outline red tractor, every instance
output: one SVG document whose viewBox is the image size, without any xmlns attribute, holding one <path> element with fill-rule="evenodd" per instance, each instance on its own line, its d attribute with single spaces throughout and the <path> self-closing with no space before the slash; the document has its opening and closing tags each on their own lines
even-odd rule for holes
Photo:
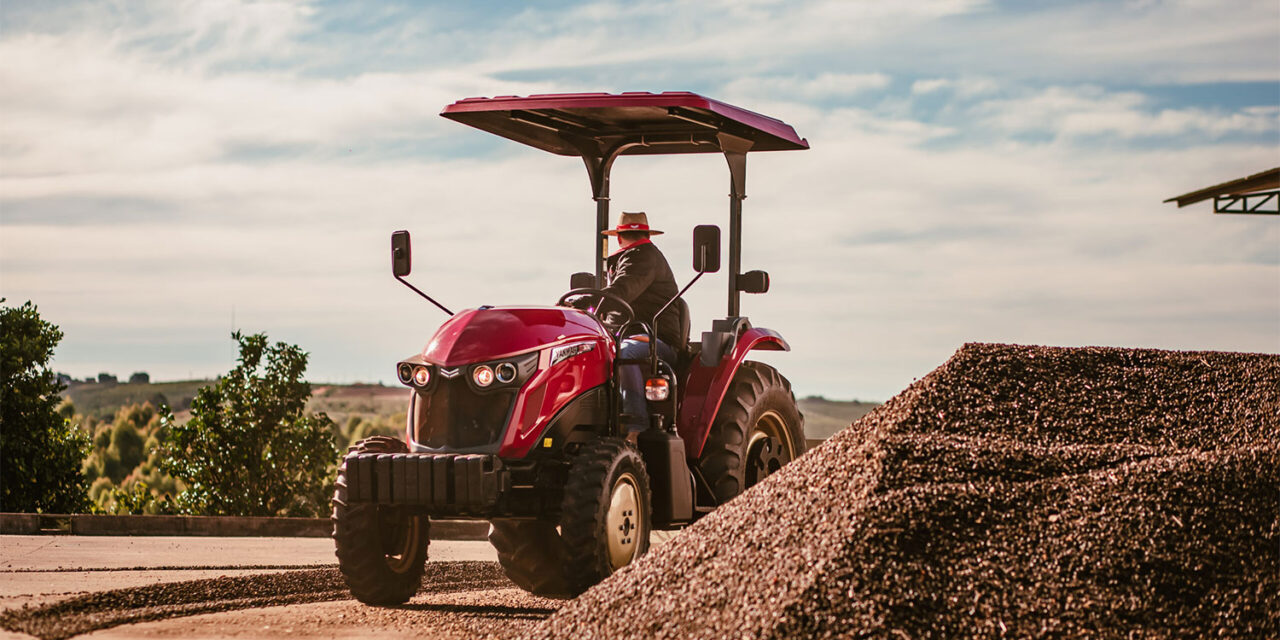
<svg viewBox="0 0 1280 640">
<path fill-rule="evenodd" d="M 788 381 L 770 366 L 745 360 L 751 350 L 790 350 L 778 332 L 754 326 L 739 311 L 740 293 L 766 293 L 770 281 L 763 271 L 740 272 L 742 207 L 747 152 L 808 149 L 808 143 L 784 122 L 691 93 L 574 94 L 464 99 L 446 107 L 442 116 L 558 155 L 579 156 L 585 161 L 596 205 L 595 272 L 574 274 L 569 292 L 553 307 L 479 307 L 454 314 L 403 279 L 410 271 L 410 241 L 405 230 L 392 235 L 394 277 L 450 315 L 422 351 L 396 364 L 399 381 L 411 388 L 405 440 L 377 436 L 354 445 L 341 463 L 334 502 L 334 535 L 340 567 L 354 596 L 365 603 L 386 605 L 405 602 L 418 590 L 426 561 L 431 520 L 486 519 L 491 523 L 489 538 L 508 577 L 519 586 L 541 596 L 574 597 L 647 551 L 651 530 L 682 528 L 731 499 L 804 452 L 803 422 Z M 652 420 L 634 446 L 624 438 L 615 368 L 624 363 L 617 351 L 623 337 L 654 332 L 655 318 L 634 318 L 615 332 L 606 328 L 592 311 L 564 306 L 569 297 L 587 295 L 629 312 L 627 303 L 602 290 L 609 217 L 609 173 L 621 155 L 723 153 L 730 170 L 728 312 L 695 342 L 689 341 L 689 310 L 679 294 L 660 313 L 678 313 L 684 335 L 674 363 L 648 358 L 645 389 Z M 694 277 L 720 269 L 719 227 L 704 225 L 694 229 Z"/>
</svg>

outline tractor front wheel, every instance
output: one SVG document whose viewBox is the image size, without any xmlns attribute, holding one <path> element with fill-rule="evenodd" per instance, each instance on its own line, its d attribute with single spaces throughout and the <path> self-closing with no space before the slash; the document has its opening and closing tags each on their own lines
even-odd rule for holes
<svg viewBox="0 0 1280 640">
<path fill-rule="evenodd" d="M 426 516 L 411 516 L 396 508 L 369 504 L 352 504 L 348 499 L 345 460 L 337 478 L 332 517 L 339 567 L 353 595 L 363 603 L 374 605 L 397 605 L 408 601 L 418 590 L 425 570 L 429 541 L 429 522 Z M 405 453 L 409 450 L 403 441 L 387 437 L 374 437 L 359 442 L 350 449 L 353 453 Z"/>
<path fill-rule="evenodd" d="M 498 560 L 508 578 L 521 588 L 535 595 L 553 598 L 567 598 L 573 595 L 565 578 L 565 557 L 564 544 L 554 524 L 539 520 L 496 519 L 491 521 L 488 539 L 497 552 Z"/>
<path fill-rule="evenodd" d="M 557 598 L 575 597 L 648 551 L 651 528 L 651 507 L 649 480 L 643 460 L 635 448 L 621 439 L 602 438 L 585 445 L 571 460 L 563 493 L 559 526 L 549 521 L 502 519 L 492 520 L 489 535 L 505 573 L 516 585 L 536 595 Z"/>
<path fill-rule="evenodd" d="M 637 449 L 623 440 L 614 438 L 603 438 L 587 444 L 573 459 L 564 493 L 561 514 L 561 537 L 565 545 L 567 582 L 572 595 L 577 595 L 633 561 L 648 550 L 651 527 L 651 507 L 650 484 L 645 465 Z"/>
<path fill-rule="evenodd" d="M 773 368 L 760 363 L 747 361 L 743 363 L 736 373 L 717 413 L 697 464 L 714 494 L 718 504 L 724 504 L 804 452 L 803 417 L 798 408 L 789 382 Z"/>
</svg>

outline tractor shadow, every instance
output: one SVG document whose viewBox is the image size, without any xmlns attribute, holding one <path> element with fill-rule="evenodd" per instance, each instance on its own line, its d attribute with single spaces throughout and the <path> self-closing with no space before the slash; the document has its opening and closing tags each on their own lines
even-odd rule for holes
<svg viewBox="0 0 1280 640">
<path fill-rule="evenodd" d="M 542 620 L 555 613 L 556 609 L 544 607 L 466 604 L 409 603 L 395 608 L 412 611 L 450 614 L 478 618 L 483 618 L 505 620 Z"/>
</svg>

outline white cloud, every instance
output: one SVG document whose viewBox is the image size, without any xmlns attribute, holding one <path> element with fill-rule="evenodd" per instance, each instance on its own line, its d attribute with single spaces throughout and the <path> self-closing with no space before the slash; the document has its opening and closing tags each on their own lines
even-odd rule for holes
<svg viewBox="0 0 1280 640">
<path fill-rule="evenodd" d="M 158 170 L 220 160 L 240 149 L 300 145 L 318 147 L 321 152 L 435 137 L 448 126 L 437 114 L 441 106 L 461 96 L 490 91 L 528 94 L 546 88 L 538 83 L 503 82 L 446 69 L 391 74 L 371 72 L 339 79 L 315 78 L 282 71 L 217 72 L 160 64 L 142 52 L 120 48 L 108 38 L 14 37 L 0 42 L 0 56 L 11 63 L 0 67 L 0 83 L 8 88 L 2 101 L 5 117 L 0 123 L 0 145 L 13 151 L 5 156 L 5 170 L 8 176 Z"/>
<path fill-rule="evenodd" d="M 9 300 L 33 299 L 68 332 L 57 363 L 75 375 L 148 369 L 158 379 L 219 373 L 231 364 L 226 335 L 233 308 L 240 327 L 303 344 L 316 379 L 391 378 L 387 364 L 421 346 L 442 316 L 386 274 L 387 233 L 408 227 L 417 243 L 414 281 L 449 306 L 550 302 L 588 262 L 593 207 L 580 162 L 504 143 L 496 154 L 473 153 L 483 135 L 437 117 L 438 109 L 460 97 L 592 89 L 692 88 L 790 122 L 813 143 L 810 151 L 752 155 L 743 266 L 771 271 L 775 290 L 742 303 L 755 322 L 783 331 L 796 351 L 771 357 L 804 393 L 884 399 L 971 340 L 1280 351 L 1280 229 L 1269 220 L 1175 210 L 1164 198 L 1274 165 L 1277 109 L 1156 106 L 1132 78 L 1277 77 L 1275 61 L 1258 53 L 1258 28 L 1199 20 L 1208 9 L 1192 5 L 1064 7 L 1009 16 L 984 3 L 761 3 L 712 6 L 690 3 L 596 4 L 561 13 L 537 10 L 445 28 L 430 8 L 373 33 L 327 34 L 321 10 L 302 4 L 123 5 L 126 16 L 96 6 L 89 21 L 59 17 L 59 28 L 7 29 L 0 39 L 0 149 L 0 277 Z M 661 241 L 681 281 L 690 277 L 688 235 L 694 223 L 725 223 L 725 162 L 709 156 L 621 159 L 614 169 L 614 209 L 645 208 L 668 233 Z M 723 273 L 691 292 L 696 331 L 724 312 Z M 637 69 L 671 86 L 627 87 Z M 938 119 L 920 114 L 918 102 L 943 102 Z M 1092 33 L 1104 42 L 1096 50 L 1078 48 Z M 1132 45 L 1107 42 L 1127 28 Z M 1253 6 L 1241 6 L 1242 16 L 1271 15 Z M 1195 143 L 1149 144 L 1196 137 Z"/>
<path fill-rule="evenodd" d="M 995 80 L 990 78 L 970 77 L 963 77 L 958 79 L 946 78 L 932 78 L 917 80 L 911 85 L 911 93 L 915 95 L 924 95 L 933 94 L 943 91 L 949 91 L 962 98 L 969 98 L 986 94 L 995 93 L 999 88 L 999 83 Z"/>
<path fill-rule="evenodd" d="M 861 94 L 885 89 L 891 81 L 887 75 L 879 73 L 856 74 L 842 73 L 822 73 L 811 77 L 791 76 L 772 76 L 744 78 L 732 81 L 723 87 L 726 95 L 753 100 L 778 98 L 804 102 L 848 98 Z"/>
<path fill-rule="evenodd" d="M 1017 133 L 1047 133 L 1064 137 L 1111 135 L 1124 138 L 1161 137 L 1167 138 L 1196 134 L 1218 137 L 1230 134 L 1264 135 L 1276 130 L 1280 107 L 1255 107 L 1233 112 L 1213 111 L 1200 108 L 1152 109 L 1145 95 L 1135 92 L 1108 92 L 1099 88 L 1087 87 L 1052 87 L 1025 97 L 988 100 L 973 109 L 987 125 L 1003 131 Z"/>
</svg>

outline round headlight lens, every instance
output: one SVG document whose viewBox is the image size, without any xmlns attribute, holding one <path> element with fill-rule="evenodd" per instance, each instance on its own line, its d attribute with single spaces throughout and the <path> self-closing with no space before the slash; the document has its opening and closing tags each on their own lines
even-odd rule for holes
<svg viewBox="0 0 1280 640">
<path fill-rule="evenodd" d="M 413 369 L 413 381 L 416 386 L 425 387 L 429 382 L 431 377 L 430 370 L 424 366 L 419 366 Z"/>
<path fill-rule="evenodd" d="M 481 387 L 488 387 L 494 382 L 495 376 L 493 369 L 486 365 L 479 365 L 473 371 L 473 379 L 476 384 Z"/>
<path fill-rule="evenodd" d="M 412 383 L 413 379 L 413 366 L 407 363 L 400 363 L 397 368 L 398 379 L 403 384 L 408 385 Z"/>
<path fill-rule="evenodd" d="M 513 363 L 507 362 L 496 365 L 495 372 L 497 381 L 504 384 L 512 382 L 516 378 L 518 371 L 516 366 Z"/>
</svg>

